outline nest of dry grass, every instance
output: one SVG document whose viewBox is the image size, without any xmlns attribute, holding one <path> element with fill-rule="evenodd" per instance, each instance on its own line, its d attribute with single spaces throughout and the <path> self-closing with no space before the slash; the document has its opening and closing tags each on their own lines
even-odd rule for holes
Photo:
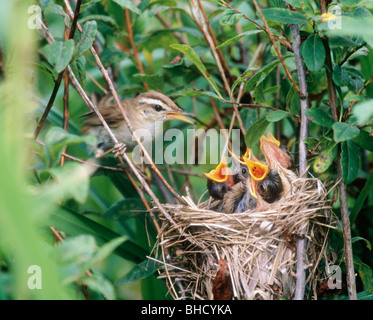
<svg viewBox="0 0 373 320">
<path fill-rule="evenodd" d="M 197 206 L 189 197 L 184 197 L 189 205 L 169 205 L 165 207 L 172 218 L 171 222 L 160 214 L 162 225 L 155 252 L 162 262 L 160 277 L 167 278 L 170 292 L 175 299 L 214 299 L 214 281 L 217 276 L 219 265 L 223 260 L 227 268 L 229 287 L 232 292 L 232 298 L 246 300 L 261 299 L 270 300 L 282 298 L 292 299 L 295 290 L 296 242 L 305 227 L 306 261 L 308 290 L 314 291 L 317 278 L 321 276 L 317 266 L 326 256 L 327 241 L 330 228 L 334 228 L 336 222 L 331 210 L 331 203 L 327 199 L 327 191 L 319 180 L 314 178 L 298 178 L 292 182 L 292 193 L 265 208 L 243 213 L 226 214 L 209 210 L 209 200 Z"/>
</svg>

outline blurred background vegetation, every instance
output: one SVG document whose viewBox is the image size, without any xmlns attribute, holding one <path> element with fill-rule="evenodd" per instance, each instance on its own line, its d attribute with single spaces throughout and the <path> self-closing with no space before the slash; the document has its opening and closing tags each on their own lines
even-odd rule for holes
<svg viewBox="0 0 373 320">
<path fill-rule="evenodd" d="M 230 98 L 236 100 L 241 89 L 239 112 L 241 123 L 236 122 L 234 127 L 246 132 L 241 145 L 245 151 L 245 143 L 257 149 L 258 136 L 269 129 L 298 157 L 300 99 L 281 62 L 261 18 L 251 1 L 97 0 L 84 0 L 81 4 L 79 20 L 83 33 L 77 30 L 72 41 L 66 39 L 65 26 L 69 29 L 72 24 L 64 0 L 23 1 L 25 0 L 0 1 L 0 299 L 170 299 L 165 282 L 156 278 L 156 264 L 147 261 L 156 239 L 156 228 L 131 180 L 117 166 L 117 161 L 110 155 L 100 161 L 94 170 L 83 162 L 93 157 L 95 141 L 92 136 L 81 136 L 82 114 L 89 111 L 73 85 L 66 86 L 63 79 L 46 120 L 36 140 L 34 134 L 58 81 L 59 76 L 69 64 L 87 94 L 102 93 L 109 88 L 89 49 L 93 45 L 112 79 L 121 98 L 131 97 L 145 89 L 161 91 L 171 97 L 185 110 L 195 113 L 198 119 L 194 128 L 229 128 L 234 110 Z M 341 161 L 350 217 L 358 299 L 373 299 L 373 290 L 371 242 L 373 238 L 372 152 L 373 148 L 372 124 L 373 108 L 373 2 L 356 0 L 327 1 L 299 0 L 266 0 L 259 3 L 288 70 L 297 83 L 298 77 L 294 56 L 291 49 L 290 22 L 300 25 L 301 54 L 306 66 L 310 108 L 307 112 L 310 123 L 307 144 L 310 172 L 331 187 L 337 182 L 336 162 Z M 207 164 L 158 166 L 166 179 L 180 194 L 188 187 L 196 203 L 206 190 L 206 181 L 200 174 L 213 168 L 207 156 Z M 335 261 L 345 273 L 342 225 L 332 232 L 330 244 L 335 256 Z M 27 286 L 32 265 L 40 266 L 42 271 L 42 290 L 30 290 Z M 338 101 L 338 119 L 333 119 L 330 106 L 330 88 L 327 72 L 331 74 Z M 337 9 L 336 18 L 321 19 L 320 2 Z M 57 43 L 48 45 L 44 28 L 40 28 L 39 15 Z M 164 125 L 176 127 L 185 132 L 190 126 L 176 121 Z M 347 299 L 345 286 L 329 299 Z M 165 202 L 164 194 L 155 184 L 150 185 L 161 202 Z M 334 212 L 340 217 L 339 198 L 334 190 Z M 204 27 L 214 42 L 212 52 Z M 210 153 L 208 144 L 197 156 Z M 219 69 L 214 52 L 218 54 L 223 70 Z M 69 1 L 74 11 L 78 1 Z M 62 157 L 63 151 L 74 158 Z M 191 151 L 185 143 L 185 155 Z"/>
</svg>

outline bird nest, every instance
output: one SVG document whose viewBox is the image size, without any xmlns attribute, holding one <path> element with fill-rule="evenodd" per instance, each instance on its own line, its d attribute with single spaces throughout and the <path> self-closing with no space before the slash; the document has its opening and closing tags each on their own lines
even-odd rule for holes
<svg viewBox="0 0 373 320">
<path fill-rule="evenodd" d="M 331 204 L 327 197 L 327 191 L 319 180 L 314 178 L 298 178 L 292 182 L 292 192 L 276 202 L 262 208 L 241 213 L 226 214 L 210 210 L 211 200 L 198 205 L 194 204 L 190 197 L 184 197 L 189 205 L 166 205 L 165 208 L 169 214 L 167 218 L 159 213 L 162 224 L 155 250 L 156 255 L 161 259 L 160 277 L 167 279 L 170 292 L 175 299 L 195 299 L 199 300 L 214 299 L 270 300 L 282 298 L 291 299 L 294 295 L 296 279 L 296 247 L 298 239 L 304 239 L 306 243 L 305 265 L 309 292 L 315 292 L 315 283 L 323 276 L 317 265 L 326 257 L 327 241 L 330 228 L 335 228 L 336 221 L 331 209 Z"/>
</svg>

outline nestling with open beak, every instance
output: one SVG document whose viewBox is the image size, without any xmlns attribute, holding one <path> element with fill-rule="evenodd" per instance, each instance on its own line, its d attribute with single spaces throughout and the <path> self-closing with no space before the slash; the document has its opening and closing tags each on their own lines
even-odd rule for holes
<svg viewBox="0 0 373 320">
<path fill-rule="evenodd" d="M 263 134 L 260 139 L 260 147 L 270 168 L 273 172 L 277 172 L 282 182 L 284 191 L 283 194 L 284 196 L 288 194 L 291 190 L 291 185 L 290 181 L 295 179 L 298 177 L 294 171 L 294 161 L 289 151 L 286 147 L 281 145 L 279 141 L 274 138 L 272 134 L 268 131 L 268 135 L 266 138 Z"/>
<path fill-rule="evenodd" d="M 232 187 L 236 182 L 232 171 L 228 168 L 226 156 L 219 165 L 208 173 L 203 173 L 207 179 L 207 185 L 208 191 L 211 197 L 218 200 L 222 200 L 225 193 L 232 188 Z"/>
<path fill-rule="evenodd" d="M 112 96 L 107 95 L 100 100 L 97 105 L 99 111 L 120 143 L 116 146 L 95 113 L 91 112 L 84 114 L 85 118 L 82 130 L 83 134 L 90 134 L 96 136 L 98 141 L 97 150 L 94 156 L 101 157 L 110 152 L 115 153 L 117 157 L 121 152 L 132 151 L 137 144 L 118 107 L 114 104 L 114 100 Z M 148 92 L 140 94 L 134 98 L 121 101 L 122 105 L 126 112 L 134 131 L 141 129 L 146 129 L 151 135 L 153 141 L 156 134 L 155 126 L 157 121 L 165 121 L 175 119 L 190 123 L 194 122 L 186 116 L 194 116 L 178 107 L 170 98 L 163 94 L 158 92 Z"/>
</svg>

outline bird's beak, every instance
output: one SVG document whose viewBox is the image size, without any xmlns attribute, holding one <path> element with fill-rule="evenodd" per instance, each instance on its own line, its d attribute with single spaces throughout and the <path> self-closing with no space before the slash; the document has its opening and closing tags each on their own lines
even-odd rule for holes
<svg viewBox="0 0 373 320">
<path fill-rule="evenodd" d="M 261 181 L 265 179 L 270 170 L 268 165 L 266 165 L 256 161 L 253 161 L 247 158 L 244 158 L 245 163 L 249 170 L 252 178 L 256 181 Z"/>
<path fill-rule="evenodd" d="M 227 162 L 226 157 L 224 157 L 223 161 L 214 169 L 212 170 L 208 173 L 204 173 L 205 176 L 209 179 L 219 183 L 224 182 L 226 182 L 228 179 L 229 174 Z"/>
<path fill-rule="evenodd" d="M 194 114 L 189 113 L 184 111 L 181 112 L 171 112 L 167 113 L 167 116 L 173 119 L 179 120 L 185 122 L 192 124 L 194 124 L 194 121 L 191 119 L 187 117 L 194 117 Z"/>
<path fill-rule="evenodd" d="M 261 149 L 264 144 L 272 143 L 276 145 L 278 147 L 280 147 L 280 142 L 276 139 L 275 138 L 270 132 L 268 132 L 268 136 L 266 138 L 263 134 L 260 138 L 260 143 Z"/>
</svg>

